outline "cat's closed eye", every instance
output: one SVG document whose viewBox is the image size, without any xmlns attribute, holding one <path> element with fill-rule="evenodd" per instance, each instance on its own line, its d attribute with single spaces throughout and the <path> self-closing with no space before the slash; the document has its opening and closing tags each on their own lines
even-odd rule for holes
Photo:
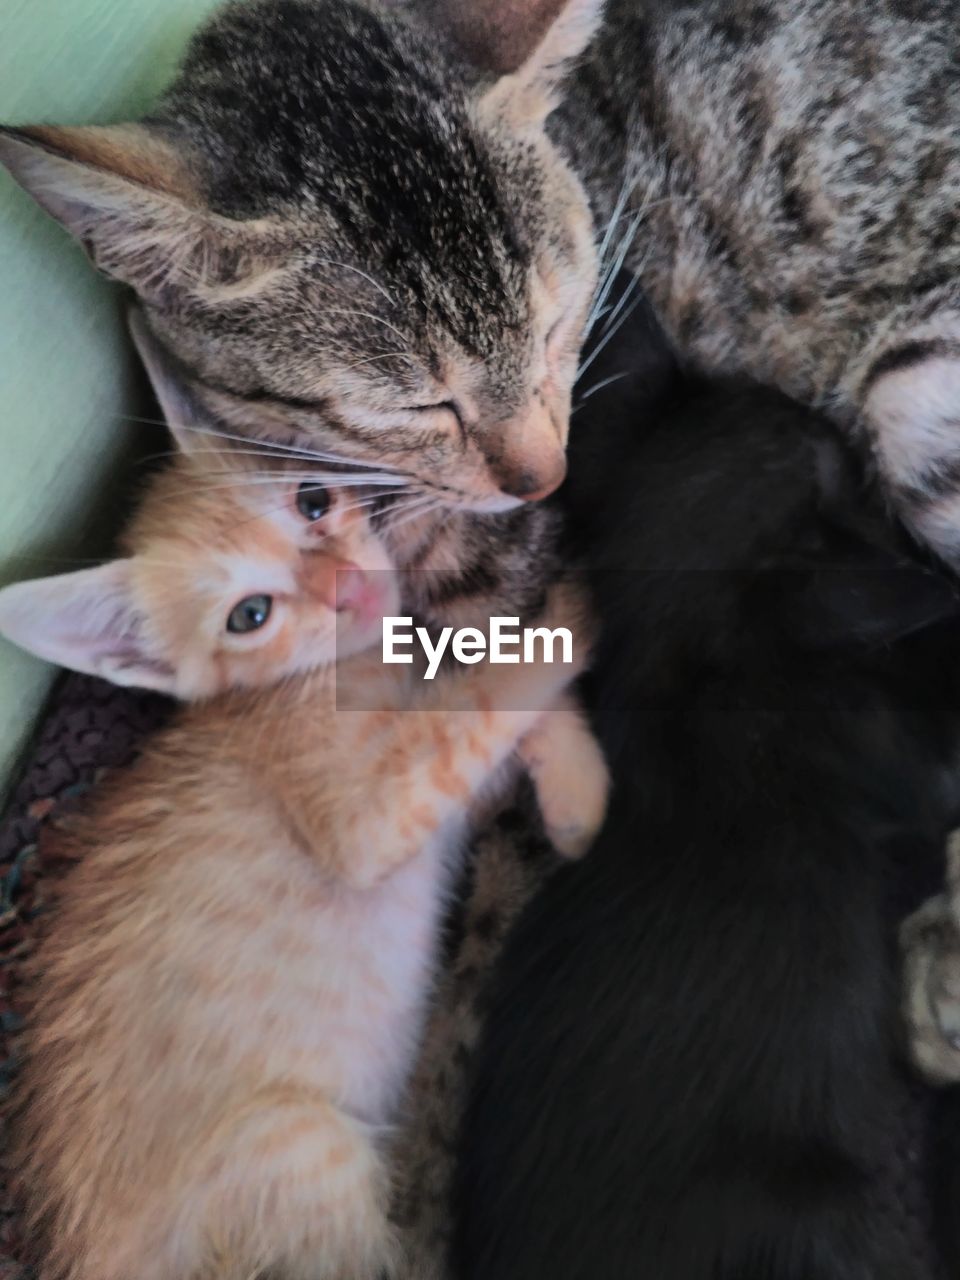
<svg viewBox="0 0 960 1280">
<path fill-rule="evenodd" d="M 260 630 L 270 618 L 273 605 L 272 597 L 265 594 L 257 594 L 245 598 L 232 608 L 227 620 L 226 629 L 230 634 L 245 634 Z"/>
<path fill-rule="evenodd" d="M 428 413 L 447 412 L 455 418 L 458 426 L 463 427 L 463 415 L 457 403 L 451 399 L 434 403 L 409 406 L 409 411 L 413 413 Z"/>
</svg>

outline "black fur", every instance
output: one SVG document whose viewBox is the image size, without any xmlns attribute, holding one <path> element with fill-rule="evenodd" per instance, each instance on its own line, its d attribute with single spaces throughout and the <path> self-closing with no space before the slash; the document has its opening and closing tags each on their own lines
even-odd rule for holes
<svg viewBox="0 0 960 1280">
<path fill-rule="evenodd" d="M 907 869 L 917 901 L 942 872 L 943 837 L 960 816 L 960 624 L 954 583 L 929 567 L 875 501 L 855 464 L 822 420 L 771 392 L 684 381 L 646 319 L 644 363 L 637 376 L 591 398 L 577 417 L 567 501 L 575 543 L 587 554 L 604 631 L 592 684 L 592 708 L 616 781 L 609 816 L 597 845 L 582 863 L 561 869 L 523 916 L 500 967 L 461 1141 L 455 1271 L 464 1280 L 929 1280 L 938 1267 L 903 1230 L 903 1189 L 890 1187 L 890 1132 L 911 1096 L 899 1052 L 896 921 L 913 904 L 897 891 Z"/>
</svg>

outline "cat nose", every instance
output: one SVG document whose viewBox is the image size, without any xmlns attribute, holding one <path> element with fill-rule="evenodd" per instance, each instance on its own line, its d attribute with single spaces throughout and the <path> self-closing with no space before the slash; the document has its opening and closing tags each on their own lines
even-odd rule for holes
<svg viewBox="0 0 960 1280">
<path fill-rule="evenodd" d="M 566 477 L 567 463 L 564 447 L 568 417 L 563 402 L 548 402 L 543 392 L 538 391 L 530 399 L 525 409 L 502 427 L 501 441 L 504 450 L 490 461 L 491 470 L 501 493 L 525 501 L 537 501 L 555 491 Z"/>
<path fill-rule="evenodd" d="M 371 591 L 371 586 L 367 575 L 355 563 L 318 550 L 305 557 L 298 576 L 301 588 L 316 600 L 332 610 L 341 611 L 356 608 L 366 603 Z"/>
<path fill-rule="evenodd" d="M 377 592 L 368 574 L 354 564 L 347 564 L 336 571 L 335 606 L 337 611 L 352 610 L 358 612 L 367 613 L 372 611 L 377 599 Z"/>
<path fill-rule="evenodd" d="M 500 479 L 500 488 L 503 493 L 526 502 L 539 501 L 553 493 L 562 483 L 567 474 L 567 462 L 565 456 L 561 454 L 545 478 L 543 472 L 522 468 L 515 474 Z"/>
</svg>

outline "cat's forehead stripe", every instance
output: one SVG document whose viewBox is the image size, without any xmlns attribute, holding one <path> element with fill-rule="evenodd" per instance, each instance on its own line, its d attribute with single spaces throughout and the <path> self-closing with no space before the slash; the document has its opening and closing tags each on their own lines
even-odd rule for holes
<svg viewBox="0 0 960 1280">
<path fill-rule="evenodd" d="M 199 152 L 216 157 L 209 178 L 211 199 L 222 212 L 247 218 L 284 203 L 321 210 L 388 285 L 399 285 L 423 312 L 448 326 L 479 355 L 489 354 L 492 303 L 500 326 L 522 330 L 527 320 L 525 281 L 531 248 L 520 238 L 503 196 L 503 173 L 470 126 L 463 95 L 411 33 L 355 6 L 282 4 L 245 11 L 235 8 L 197 38 L 166 109 L 196 137 Z M 314 55 L 306 66 L 300 52 L 306 39 Z"/>
</svg>

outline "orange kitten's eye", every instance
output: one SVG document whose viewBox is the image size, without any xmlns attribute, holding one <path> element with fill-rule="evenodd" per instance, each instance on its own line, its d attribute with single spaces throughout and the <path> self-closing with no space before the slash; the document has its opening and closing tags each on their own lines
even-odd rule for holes
<svg viewBox="0 0 960 1280">
<path fill-rule="evenodd" d="M 227 622 L 227 632 L 234 634 L 244 634 L 258 630 L 264 626 L 270 616 L 273 602 L 269 595 L 255 595 L 246 598 L 238 603 L 230 613 Z"/>
<path fill-rule="evenodd" d="M 329 510 L 331 503 L 331 498 L 327 489 L 323 486 L 313 482 L 305 482 L 298 487 L 296 505 L 299 512 L 307 521 L 315 522 L 321 519 Z"/>
</svg>

